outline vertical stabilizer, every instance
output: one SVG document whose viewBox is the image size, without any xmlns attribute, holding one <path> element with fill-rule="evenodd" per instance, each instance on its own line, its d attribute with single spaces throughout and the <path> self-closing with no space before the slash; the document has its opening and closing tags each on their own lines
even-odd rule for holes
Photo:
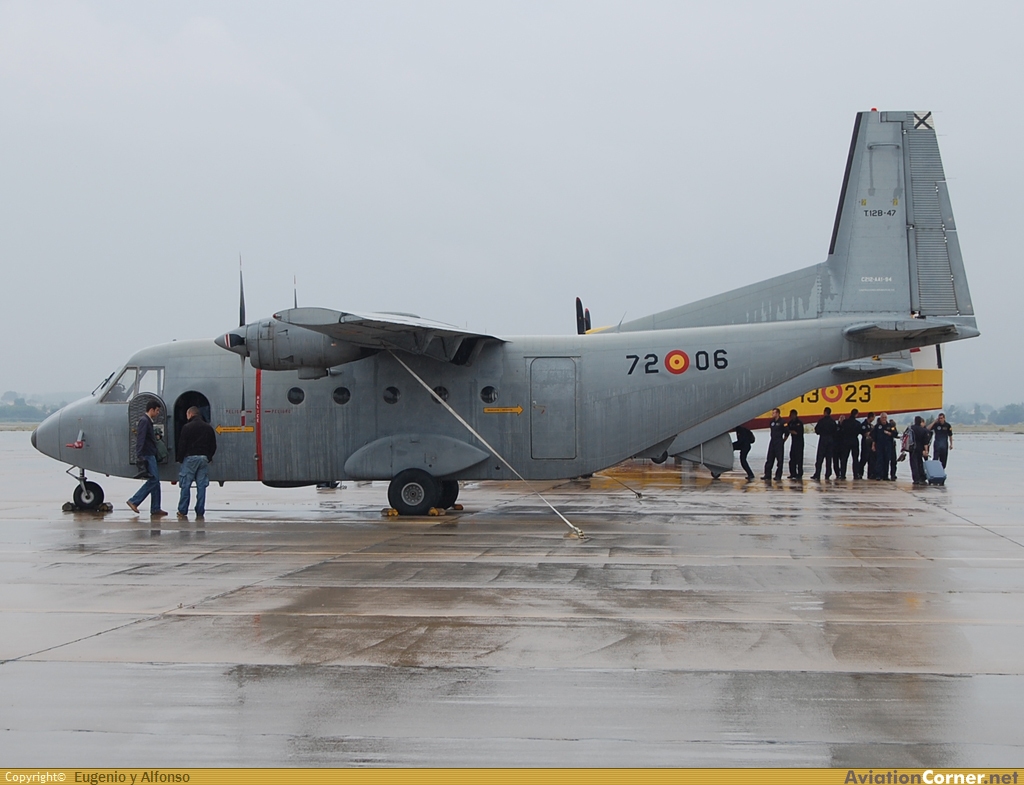
<svg viewBox="0 0 1024 785">
<path fill-rule="evenodd" d="M 871 112 L 860 113 L 857 117 L 826 266 L 831 283 L 823 293 L 823 311 L 848 313 L 871 312 L 913 313 L 923 316 L 972 316 L 973 311 L 931 112 Z"/>
</svg>

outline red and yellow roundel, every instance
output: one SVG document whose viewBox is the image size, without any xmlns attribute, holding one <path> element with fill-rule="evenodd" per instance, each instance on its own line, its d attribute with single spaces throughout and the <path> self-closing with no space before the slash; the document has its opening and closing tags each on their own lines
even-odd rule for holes
<svg viewBox="0 0 1024 785">
<path fill-rule="evenodd" d="M 842 396 L 843 390 L 841 386 L 836 385 L 824 388 L 821 389 L 822 398 L 829 403 L 835 403 L 839 401 Z"/>
<path fill-rule="evenodd" d="M 690 360 L 687 354 L 680 350 L 673 350 L 666 355 L 664 363 L 666 368 L 670 373 L 677 374 L 681 374 L 687 370 L 690 364 Z"/>
</svg>

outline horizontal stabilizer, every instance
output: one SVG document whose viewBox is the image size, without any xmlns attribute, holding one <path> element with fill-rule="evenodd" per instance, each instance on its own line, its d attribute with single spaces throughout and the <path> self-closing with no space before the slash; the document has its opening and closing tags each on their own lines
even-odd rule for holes
<svg viewBox="0 0 1024 785">
<path fill-rule="evenodd" d="M 975 327 L 943 321 L 926 319 L 905 319 L 901 320 L 868 322 L 851 325 L 844 330 L 845 337 L 850 341 L 867 343 L 877 341 L 902 340 L 915 345 L 923 345 L 973 337 L 981 334 Z"/>
<path fill-rule="evenodd" d="M 857 360 L 859 361 L 846 362 L 830 366 L 833 373 L 855 376 L 859 379 L 866 373 L 877 375 L 887 375 L 913 372 L 915 369 L 912 363 L 903 363 L 894 361 Z"/>
</svg>

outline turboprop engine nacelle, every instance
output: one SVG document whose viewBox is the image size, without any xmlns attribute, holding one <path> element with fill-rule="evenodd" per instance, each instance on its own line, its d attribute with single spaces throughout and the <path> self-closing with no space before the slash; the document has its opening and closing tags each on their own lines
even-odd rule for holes
<svg viewBox="0 0 1024 785">
<path fill-rule="evenodd" d="M 215 342 L 223 348 L 249 358 L 250 364 L 255 368 L 263 370 L 283 371 L 298 370 L 300 378 L 311 379 L 326 376 L 329 368 L 364 358 L 376 352 L 370 349 L 334 339 L 319 333 L 272 319 L 266 319 L 259 322 L 246 325 L 217 338 Z"/>
</svg>

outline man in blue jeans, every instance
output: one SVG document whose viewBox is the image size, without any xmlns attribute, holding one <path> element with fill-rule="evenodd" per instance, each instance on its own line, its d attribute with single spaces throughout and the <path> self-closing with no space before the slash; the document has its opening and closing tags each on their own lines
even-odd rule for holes
<svg viewBox="0 0 1024 785">
<path fill-rule="evenodd" d="M 157 443 L 153 425 L 155 418 L 159 416 L 161 405 L 152 399 L 147 406 L 146 413 L 140 418 L 136 431 L 136 452 L 137 460 L 144 465 L 149 475 L 142 487 L 127 502 L 127 506 L 135 513 L 139 513 L 139 506 L 147 496 L 151 496 L 151 517 L 162 517 L 168 514 L 161 509 L 161 492 L 157 459 Z"/>
<path fill-rule="evenodd" d="M 206 488 L 209 484 L 208 465 L 212 460 L 217 448 L 215 430 L 201 418 L 199 408 L 194 406 L 188 409 L 186 415 L 188 419 L 176 441 L 176 458 L 181 464 L 179 476 L 180 493 L 177 514 L 178 520 L 186 520 L 190 503 L 190 493 L 192 482 L 196 484 L 196 520 L 203 520 L 205 515 Z"/>
</svg>

